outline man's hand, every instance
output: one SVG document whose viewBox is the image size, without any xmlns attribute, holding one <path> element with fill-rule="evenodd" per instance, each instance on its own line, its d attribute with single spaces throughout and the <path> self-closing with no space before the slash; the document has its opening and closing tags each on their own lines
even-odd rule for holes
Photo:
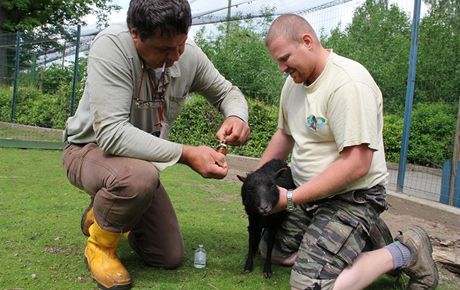
<svg viewBox="0 0 460 290">
<path fill-rule="evenodd" d="M 277 187 L 279 191 L 279 200 L 276 206 L 272 209 L 271 214 L 277 213 L 282 211 L 286 209 L 287 205 L 287 189 L 282 187 L 277 186 Z"/>
<path fill-rule="evenodd" d="M 250 134 L 250 129 L 247 123 L 235 116 L 231 116 L 226 118 L 220 128 L 216 134 L 216 138 L 220 141 L 225 141 L 226 144 L 234 146 L 244 144 L 247 140 Z"/>
<path fill-rule="evenodd" d="M 210 178 L 221 179 L 225 177 L 228 172 L 228 168 L 227 163 L 223 154 L 215 151 L 215 149 L 205 146 L 194 147 L 196 146 L 183 145 L 182 154 L 179 162 L 187 165 L 197 172 L 202 176 L 206 178 Z"/>
</svg>

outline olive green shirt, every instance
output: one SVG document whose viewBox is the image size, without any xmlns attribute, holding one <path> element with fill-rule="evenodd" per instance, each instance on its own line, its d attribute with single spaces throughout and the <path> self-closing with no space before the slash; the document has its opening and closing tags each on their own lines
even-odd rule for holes
<svg viewBox="0 0 460 290">
<path fill-rule="evenodd" d="M 126 24 L 117 24 L 109 27 L 98 34 L 94 40 L 88 56 L 87 76 L 84 91 L 75 114 L 66 121 L 65 139 L 70 143 L 75 144 L 97 143 L 102 150 L 110 154 L 152 161 L 160 170 L 177 162 L 182 154 L 182 144 L 167 141 L 170 127 L 183 107 L 184 102 L 191 92 L 196 92 L 206 97 L 225 117 L 236 116 L 246 122 L 248 121 L 248 106 L 243 94 L 220 74 L 199 47 L 192 40 L 187 40 L 184 53 L 174 65 L 166 69 L 164 81 L 160 81 L 154 70 L 146 67 L 138 54 Z M 144 108 L 136 103 L 135 98 L 145 101 L 151 100 L 155 88 L 160 91 L 166 86 L 164 106 L 161 106 L 163 118 L 159 117 L 158 106 Z M 158 128 L 153 123 L 162 122 L 160 137 L 154 135 Z"/>
</svg>

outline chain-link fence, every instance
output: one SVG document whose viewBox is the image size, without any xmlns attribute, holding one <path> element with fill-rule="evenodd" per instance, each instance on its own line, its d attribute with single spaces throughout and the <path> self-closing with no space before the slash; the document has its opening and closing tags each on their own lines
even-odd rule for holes
<svg viewBox="0 0 460 290">
<path fill-rule="evenodd" d="M 326 46 L 332 48 L 339 54 L 355 59 L 367 67 L 383 91 L 386 120 L 384 135 L 390 173 L 389 188 L 405 194 L 460 207 L 460 181 L 456 174 L 458 159 L 456 152 L 456 134 L 460 81 L 458 60 L 460 56 L 459 32 L 455 30 L 459 23 L 455 10 L 458 0 L 442 1 L 443 5 L 427 6 L 416 0 L 395 1 L 386 6 L 387 1 L 341 0 L 325 2 L 310 9 L 283 11 L 300 14 L 310 21 Z M 76 30 L 75 37 L 71 39 L 40 39 L 21 33 L 0 33 L 0 122 L 0 138 L 12 140 L 37 139 L 37 133 L 30 133 L 28 129 L 17 125 L 21 124 L 58 129 L 62 129 L 66 120 L 73 112 L 81 92 L 81 79 L 84 75 L 87 51 L 96 33 Z M 236 84 L 251 98 L 251 79 L 247 78 Z M 419 18 L 416 12 L 414 3 L 421 3 Z M 409 140 L 405 152 L 403 141 L 405 137 Z M 416 61 L 411 64 L 410 57 L 416 55 Z M 418 42 L 413 39 L 415 30 Z M 405 133 L 406 126 L 411 129 Z"/>
<path fill-rule="evenodd" d="M 0 120 L 18 123 L 54 128 L 62 128 L 67 117 L 74 111 L 79 83 L 85 71 L 85 55 L 95 34 L 82 35 L 78 26 L 73 39 L 58 38 L 54 39 L 34 37 L 32 33 L 0 33 L 0 56 L 2 60 L 0 64 L 1 95 Z M 30 104 L 34 101 L 34 105 Z"/>
<path fill-rule="evenodd" d="M 16 38 L 16 34 L 12 33 L 2 33 L 0 36 L 0 68 L 2 72 L 0 77 L 0 81 L 2 85 L 11 85 L 15 79 L 14 74 L 15 72 L 14 67 L 15 69 L 14 63 L 10 62 L 15 59 L 16 43 L 17 43 Z"/>
</svg>

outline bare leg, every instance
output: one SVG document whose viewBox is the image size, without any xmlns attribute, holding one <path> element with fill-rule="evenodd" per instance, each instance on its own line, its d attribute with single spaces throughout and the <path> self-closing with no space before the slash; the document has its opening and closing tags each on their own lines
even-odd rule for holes
<svg viewBox="0 0 460 290">
<path fill-rule="evenodd" d="M 297 257 L 297 252 L 294 253 L 289 256 L 285 256 L 280 253 L 276 248 L 273 248 L 272 253 L 271 262 L 275 264 L 286 266 L 293 266 L 294 263 Z M 267 246 L 265 241 L 261 241 L 259 249 L 261 256 L 265 259 L 266 259 L 267 253 Z"/>
<path fill-rule="evenodd" d="M 272 260 L 271 258 L 272 263 L 285 266 L 292 266 L 294 263 L 297 257 L 297 253 L 295 253 L 290 256 L 285 258 L 280 257 L 272 256 Z M 265 259 L 265 256 L 264 257 Z"/>
<path fill-rule="evenodd" d="M 389 251 L 385 248 L 380 249 L 368 252 L 364 252 L 359 255 L 352 266 L 348 267 L 341 272 L 336 281 L 333 290 L 357 290 L 365 288 L 383 274 L 393 269 L 393 258 Z"/>
</svg>

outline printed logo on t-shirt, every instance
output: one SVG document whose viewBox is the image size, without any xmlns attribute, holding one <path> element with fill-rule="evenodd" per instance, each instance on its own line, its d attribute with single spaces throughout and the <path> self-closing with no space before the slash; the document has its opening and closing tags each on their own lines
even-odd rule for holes
<svg viewBox="0 0 460 290">
<path fill-rule="evenodd" d="M 306 122 L 307 127 L 313 130 L 314 131 L 316 131 L 320 129 L 327 124 L 327 119 L 323 117 L 317 117 L 313 115 L 311 115 L 307 117 Z"/>
</svg>

